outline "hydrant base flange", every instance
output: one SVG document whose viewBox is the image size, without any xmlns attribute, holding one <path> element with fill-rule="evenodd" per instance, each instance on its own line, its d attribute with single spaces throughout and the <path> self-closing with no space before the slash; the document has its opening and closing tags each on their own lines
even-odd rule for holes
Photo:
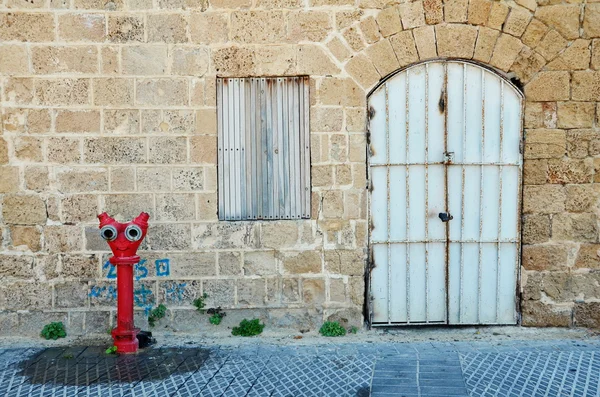
<svg viewBox="0 0 600 397">
<path fill-rule="evenodd" d="M 138 351 L 139 343 L 137 335 L 140 331 L 139 327 L 132 330 L 119 330 L 118 328 L 114 328 L 111 333 L 114 341 L 114 344 L 117 348 L 117 353 L 125 354 L 130 353 L 135 353 Z"/>
</svg>

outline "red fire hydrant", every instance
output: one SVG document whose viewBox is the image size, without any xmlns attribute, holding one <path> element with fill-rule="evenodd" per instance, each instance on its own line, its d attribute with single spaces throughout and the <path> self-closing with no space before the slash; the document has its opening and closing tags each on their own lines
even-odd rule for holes
<svg viewBox="0 0 600 397">
<path fill-rule="evenodd" d="M 105 212 L 98 216 L 100 223 L 100 234 L 108 243 L 114 255 L 109 258 L 109 262 L 117 267 L 117 325 L 112 331 L 113 340 L 118 353 L 136 353 L 139 345 L 137 335 L 140 330 L 134 327 L 133 309 L 134 305 L 133 280 L 133 266 L 141 260 L 136 251 L 147 233 L 149 215 L 143 212 L 132 221 L 124 224 L 116 221 Z"/>
</svg>

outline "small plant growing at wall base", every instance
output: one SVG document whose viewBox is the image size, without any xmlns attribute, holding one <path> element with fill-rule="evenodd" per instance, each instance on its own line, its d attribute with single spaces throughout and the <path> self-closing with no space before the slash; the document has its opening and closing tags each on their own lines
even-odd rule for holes
<svg viewBox="0 0 600 397">
<path fill-rule="evenodd" d="M 205 301 L 208 297 L 207 293 L 205 293 L 200 297 L 198 298 L 193 301 L 193 305 L 195 306 L 197 311 L 204 312 L 205 302 Z"/>
<path fill-rule="evenodd" d="M 221 307 L 216 307 L 218 308 L 212 308 L 207 310 L 207 313 L 211 315 L 209 319 L 209 322 L 214 325 L 219 325 L 224 317 L 226 316 L 226 313 L 222 311 Z"/>
<path fill-rule="evenodd" d="M 342 336 L 346 335 L 346 329 L 341 326 L 338 322 L 332 322 L 328 321 L 324 323 L 323 324 L 318 332 L 323 336 L 332 337 Z"/>
<path fill-rule="evenodd" d="M 157 321 L 165 316 L 167 308 L 164 304 L 160 304 L 155 308 L 151 311 L 148 317 L 148 322 L 151 327 L 154 327 Z"/>
<path fill-rule="evenodd" d="M 52 322 L 49 324 L 45 325 L 41 332 L 41 336 L 48 340 L 51 339 L 56 340 L 59 338 L 63 338 L 67 336 L 67 335 L 63 322 Z"/>
<path fill-rule="evenodd" d="M 107 354 L 116 354 L 117 350 L 117 347 L 115 346 L 113 346 L 109 348 L 104 352 Z"/>
<path fill-rule="evenodd" d="M 232 335 L 237 336 L 254 336 L 262 333 L 265 326 L 264 324 L 261 324 L 259 319 L 253 319 L 251 320 L 243 319 L 238 327 L 234 327 L 232 330 Z"/>
<path fill-rule="evenodd" d="M 349 331 L 349 332 L 353 334 L 357 334 L 359 329 L 357 328 L 359 327 L 353 326 L 352 326 Z"/>
</svg>

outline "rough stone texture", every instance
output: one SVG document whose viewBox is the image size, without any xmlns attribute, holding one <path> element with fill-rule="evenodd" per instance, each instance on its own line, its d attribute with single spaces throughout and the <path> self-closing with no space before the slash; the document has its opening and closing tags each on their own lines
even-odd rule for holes
<svg viewBox="0 0 600 397">
<path fill-rule="evenodd" d="M 170 280 L 142 281 L 153 289 L 152 300 L 175 305 L 171 320 L 180 319 L 181 328 L 190 327 L 185 315 L 193 298 L 205 292 L 231 313 L 230 322 L 246 313 L 256 313 L 274 324 L 314 328 L 327 318 L 358 326 L 363 319 L 368 242 L 368 91 L 397 69 L 434 58 L 473 59 L 495 68 L 524 90 L 524 108 L 522 256 L 523 325 L 594 325 L 595 271 L 599 268 L 597 216 L 600 196 L 595 184 L 600 182 L 600 60 L 599 5 L 594 2 L 455 0 L 394 1 L 362 0 L 356 3 L 345 0 L 215 0 L 211 2 L 130 0 L 5 1 L 0 17 L 0 257 L 0 310 L 16 316 L 15 310 L 36 308 L 69 311 L 68 318 L 97 331 L 111 322 L 109 308 L 115 304 L 101 267 L 108 247 L 98 236 L 95 215 L 104 210 L 125 221 L 145 210 L 151 214 L 151 230 L 142 247 L 149 277 L 158 277 L 154 261 L 170 260 Z M 310 76 L 311 219 L 289 221 L 219 222 L 217 77 L 276 76 Z M 104 296 L 88 297 L 84 292 L 86 283 L 104 290 Z M 21 289 L 23 297 L 13 302 L 4 298 Z M 182 293 L 182 301 L 166 290 L 176 290 Z M 88 312 L 87 306 L 104 308 Z"/>
</svg>

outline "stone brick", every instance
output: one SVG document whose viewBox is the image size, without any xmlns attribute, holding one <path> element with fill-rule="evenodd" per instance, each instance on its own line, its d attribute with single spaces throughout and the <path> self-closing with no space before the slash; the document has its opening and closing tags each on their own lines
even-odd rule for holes
<svg viewBox="0 0 600 397">
<path fill-rule="evenodd" d="M 56 116 L 55 127 L 57 133 L 96 133 L 100 132 L 100 112 L 93 110 L 59 110 Z"/>
<path fill-rule="evenodd" d="M 120 73 L 119 62 L 120 55 L 118 47 L 114 46 L 108 47 L 102 47 L 100 53 L 101 55 L 100 72 L 104 74 L 116 74 Z"/>
<path fill-rule="evenodd" d="M 590 158 L 589 161 L 577 159 L 554 159 L 548 161 L 548 182 L 556 184 L 581 183 L 591 183 L 593 178 L 593 162 Z"/>
<path fill-rule="evenodd" d="M 570 326 L 571 318 L 571 309 L 568 307 L 559 307 L 552 305 L 545 304 L 539 301 L 525 300 L 522 304 L 522 308 L 523 312 L 522 317 L 522 325 L 528 327 L 566 327 Z"/>
<path fill-rule="evenodd" d="M 240 252 L 218 252 L 218 265 L 219 275 L 240 275 L 241 271 L 241 262 L 242 256 Z"/>
<path fill-rule="evenodd" d="M 33 225 L 38 224 L 42 225 L 46 223 L 47 216 L 45 203 L 38 195 L 12 194 L 4 196 L 2 207 L 3 219 L 5 224 Z"/>
<path fill-rule="evenodd" d="M 25 310 L 34 308 L 40 310 L 51 308 L 52 300 L 52 290 L 50 285 L 46 283 L 16 282 L 14 283 L 6 284 L 0 287 L 0 306 L 8 310 Z M 43 326 L 34 328 L 36 336 L 39 335 L 40 330 Z"/>
<path fill-rule="evenodd" d="M 550 71 L 546 72 L 541 72 L 534 77 L 525 87 L 525 94 L 529 101 L 544 101 L 567 100 L 569 99 L 570 89 L 569 81 L 570 77 L 568 72 L 554 71 Z"/>
<path fill-rule="evenodd" d="M 597 101 L 600 97 L 600 71 L 577 71 L 572 73 L 572 92 L 571 96 L 573 100 L 586 101 Z"/>
<path fill-rule="evenodd" d="M 533 15 L 528 11 L 524 9 L 514 7 L 511 9 L 506 21 L 503 27 L 503 31 L 514 36 L 519 37 L 524 33 Z"/>
<path fill-rule="evenodd" d="M 166 73 L 168 60 L 167 45 L 136 45 L 134 46 L 126 46 L 122 48 L 122 70 L 123 74 L 140 76 L 147 75 L 160 75 Z"/>
<path fill-rule="evenodd" d="M 366 54 L 373 64 L 381 76 L 385 76 L 399 68 L 399 64 L 389 40 L 384 39 L 368 47 L 365 51 Z"/>
<path fill-rule="evenodd" d="M 225 48 L 215 49 L 212 54 L 212 58 L 215 72 L 220 75 L 227 76 L 254 75 L 255 74 L 256 66 L 254 55 L 254 51 L 248 48 L 231 46 Z"/>
<path fill-rule="evenodd" d="M 57 226 L 46 226 L 44 229 L 44 247 L 46 251 L 53 252 L 65 252 L 80 251 L 82 248 L 82 236 L 81 229 L 76 226 L 63 225 L 61 226 L 55 225 Z"/>
<path fill-rule="evenodd" d="M 286 26 L 284 14 L 280 11 L 272 11 L 236 11 L 231 14 L 231 38 L 234 42 L 241 43 L 256 43 L 260 44 L 278 42 L 284 41 L 285 36 Z"/>
<path fill-rule="evenodd" d="M 333 251 L 325 251 L 325 256 L 324 256 L 326 272 L 333 274 L 340 274 L 354 276 L 363 275 L 365 267 L 365 258 L 362 250 L 337 250 Z"/>
<path fill-rule="evenodd" d="M 152 206 L 147 205 L 152 202 L 152 196 L 148 194 L 141 194 L 113 194 L 104 196 L 104 206 L 99 210 L 108 212 L 113 218 L 127 222 L 135 218 L 143 211 L 148 212 L 151 216 L 152 220 L 154 216 Z M 156 225 L 152 225 L 153 229 Z"/>
<path fill-rule="evenodd" d="M 487 27 L 495 29 L 500 30 L 505 22 L 507 16 L 509 12 L 509 7 L 505 3 L 493 1 L 490 10 L 489 16 L 486 25 Z"/>
<path fill-rule="evenodd" d="M 188 85 L 186 80 L 173 78 L 165 79 L 141 79 L 136 81 L 137 85 L 136 91 L 137 93 L 136 100 L 139 105 L 161 106 L 180 106 L 188 104 Z"/>
<path fill-rule="evenodd" d="M 6 193 L 17 192 L 20 186 L 19 179 L 19 167 L 7 166 L 0 166 L 0 193 Z"/>
<path fill-rule="evenodd" d="M 350 10 L 346 10 L 340 11 L 335 13 L 336 26 L 338 30 L 342 30 L 350 26 L 361 19 L 364 14 L 364 11 L 360 9 L 354 9 Z"/>
<path fill-rule="evenodd" d="M 551 231 L 550 219 L 548 215 L 532 214 L 527 214 L 523 216 L 522 230 L 522 240 L 523 244 L 532 244 L 543 243 L 549 240 Z"/>
<path fill-rule="evenodd" d="M 101 138 L 93 138 L 85 139 L 83 147 L 85 162 L 88 163 L 111 164 L 120 164 L 143 163 L 146 161 L 146 140 L 142 138 L 123 138 L 103 137 Z"/>
<path fill-rule="evenodd" d="M 277 261 L 275 255 L 275 251 L 258 251 L 254 252 L 248 252 L 244 253 L 243 270 L 243 274 L 247 276 L 262 276 L 276 274 L 277 272 Z"/>
<path fill-rule="evenodd" d="M 7 141 L 4 138 L 0 138 L 0 164 L 6 164 L 9 162 L 8 145 Z"/>
<path fill-rule="evenodd" d="M 547 25 L 555 29 L 564 37 L 571 40 L 579 38 L 579 27 L 580 9 L 579 5 L 572 4 L 566 5 L 551 5 L 537 8 L 534 16 Z"/>
<path fill-rule="evenodd" d="M 214 221 L 218 219 L 217 212 L 217 204 L 218 202 L 216 193 L 199 193 L 201 194 L 196 194 L 198 203 L 197 214 L 198 220 L 209 221 Z"/>
<path fill-rule="evenodd" d="M 140 42 L 144 41 L 144 23 L 143 16 L 125 15 L 110 15 L 108 22 L 108 37 L 110 41 L 122 43 L 135 42 Z"/>
<path fill-rule="evenodd" d="M 351 78 L 324 77 L 321 82 L 318 88 L 318 102 L 323 105 L 346 106 L 365 106 L 364 92 Z"/>
<path fill-rule="evenodd" d="M 479 32 L 476 43 L 474 52 L 473 59 L 487 63 L 490 61 L 499 33 L 497 30 L 492 29 L 485 27 L 480 27 Z"/>
<path fill-rule="evenodd" d="M 555 102 L 525 102 L 525 128 L 556 128 L 557 124 L 557 107 Z"/>
<path fill-rule="evenodd" d="M 190 139 L 190 150 L 191 162 L 196 163 L 216 164 L 217 158 L 217 141 L 216 137 L 212 136 L 197 136 Z"/>
<path fill-rule="evenodd" d="M 185 163 L 187 156 L 187 140 L 183 137 L 174 138 L 168 137 L 149 138 L 149 162 L 156 164 L 166 164 Z"/>
<path fill-rule="evenodd" d="M 592 130 L 569 130 L 567 133 L 567 155 L 571 158 L 580 158 L 582 159 L 594 154 L 598 149 L 600 136 Z"/>
<path fill-rule="evenodd" d="M 547 173 L 548 167 L 547 160 L 543 159 L 544 160 L 528 160 L 524 163 L 523 176 L 523 183 L 526 185 L 534 185 L 545 184 L 547 181 Z"/>
<path fill-rule="evenodd" d="M 351 57 L 351 52 L 341 39 L 335 36 L 327 43 L 327 47 L 334 56 L 338 61 L 342 62 L 346 60 Z"/>
<path fill-rule="evenodd" d="M 437 57 L 437 49 L 436 47 L 434 27 L 432 26 L 427 26 L 419 28 L 412 30 L 420 60 L 424 60 L 431 59 Z"/>
<path fill-rule="evenodd" d="M 326 38 L 329 32 L 332 28 L 332 24 L 328 13 L 319 11 L 293 11 L 288 16 L 288 32 L 287 37 L 290 42 L 308 41 L 319 42 Z"/>
<path fill-rule="evenodd" d="M 0 40 L 5 41 L 43 42 L 50 42 L 54 40 L 54 18 L 52 13 L 12 12 L 4 12 L 0 14 Z"/>
<path fill-rule="evenodd" d="M 227 222 L 225 223 L 203 223 L 194 225 L 192 233 L 192 237 L 194 249 L 227 249 L 242 248 L 246 249 L 253 248 L 258 248 L 258 244 L 260 240 L 259 233 L 259 229 L 256 224 L 239 222 Z"/>
<path fill-rule="evenodd" d="M 375 67 L 367 57 L 361 54 L 358 54 L 348 61 L 346 67 L 346 71 L 353 77 L 356 82 L 366 89 L 372 86 L 380 80 L 380 76 Z"/>
<path fill-rule="evenodd" d="M 310 116 L 310 123 L 311 131 L 326 132 L 337 132 L 342 130 L 343 118 L 343 112 L 341 108 L 331 108 L 311 107 Z"/>
<path fill-rule="evenodd" d="M 476 39 L 477 37 L 477 29 L 474 27 L 466 25 L 441 25 L 436 27 L 436 36 L 438 55 L 444 57 L 472 58 Z"/>
<path fill-rule="evenodd" d="M 533 185 L 531 186 L 524 186 L 523 203 L 523 211 L 526 213 L 539 213 L 543 214 L 560 213 L 565 210 L 565 206 L 566 194 L 563 186 L 551 185 Z"/>
<path fill-rule="evenodd" d="M 533 130 L 528 130 L 526 135 L 525 150 L 525 158 L 529 159 L 552 158 L 560 158 L 566 154 L 566 136 L 565 132 L 561 130 L 545 129 L 535 129 Z"/>
<path fill-rule="evenodd" d="M 541 55 L 527 47 L 523 47 L 517 58 L 510 69 L 522 83 L 526 83 L 538 72 L 543 68 L 547 61 Z"/>
<path fill-rule="evenodd" d="M 460 23 L 467 22 L 467 9 L 469 4 L 469 0 L 446 0 L 443 7 L 444 13 L 445 22 L 455 22 Z"/>
<path fill-rule="evenodd" d="M 131 191 L 135 190 L 135 170 L 130 167 L 116 167 L 110 169 L 110 190 L 119 192 Z"/>
<path fill-rule="evenodd" d="M 591 55 L 590 46 L 590 41 L 588 40 L 579 39 L 574 42 L 554 60 L 548 64 L 548 69 L 553 70 L 582 70 L 589 68 Z"/>
<path fill-rule="evenodd" d="M 72 73 L 98 73 L 98 52 L 95 47 L 87 46 L 35 46 L 31 48 L 32 54 L 32 64 L 34 73 L 41 74 Z"/>
<path fill-rule="evenodd" d="M 506 34 L 500 34 L 497 40 L 490 62 L 490 64 L 499 68 L 505 71 L 508 71 L 514 62 L 523 47 L 523 45 L 519 39 L 513 36 Z"/>
<path fill-rule="evenodd" d="M 217 8 L 235 9 L 240 8 L 246 8 L 251 6 L 252 2 L 249 0 L 218 0 L 211 2 L 211 6 Z"/>
<path fill-rule="evenodd" d="M 169 253 L 170 265 L 170 275 L 173 277 L 197 277 L 216 276 L 216 254 L 213 252 L 187 252 L 185 253 Z"/>
<path fill-rule="evenodd" d="M 488 0 L 469 0 L 468 15 L 468 23 L 472 25 L 485 25 L 489 17 L 490 12 L 492 4 L 492 2 Z"/>
<path fill-rule="evenodd" d="M 147 30 L 148 42 L 181 43 L 187 42 L 187 36 L 186 32 L 187 22 L 185 16 L 182 14 L 168 13 L 170 14 L 147 14 Z"/>
<path fill-rule="evenodd" d="M 155 194 L 156 206 L 156 219 L 160 221 L 189 221 L 195 219 L 195 198 L 193 194 Z"/>
<path fill-rule="evenodd" d="M 593 103 L 577 102 L 558 102 L 557 125 L 560 128 L 583 128 L 592 127 L 594 121 L 595 107 Z"/>
<path fill-rule="evenodd" d="M 380 32 L 383 37 L 387 37 L 401 31 L 402 30 L 402 26 L 399 14 L 398 8 L 394 6 L 385 8 L 378 13 L 376 19 Z M 431 1 L 432 0 L 427 0 L 424 4 L 424 6 Z"/>
<path fill-rule="evenodd" d="M 29 109 L 27 116 L 27 129 L 29 133 L 48 133 L 51 129 L 51 119 L 50 112 L 46 109 Z"/>
<path fill-rule="evenodd" d="M 362 132 L 366 130 L 367 118 L 366 112 L 364 108 L 346 108 L 344 112 L 345 116 L 345 130 L 349 132 Z"/>
<path fill-rule="evenodd" d="M 313 304 L 319 305 L 325 302 L 325 280 L 321 279 L 303 279 L 302 282 L 302 294 L 304 303 Z"/>
<path fill-rule="evenodd" d="M 29 73 L 29 61 L 26 47 L 19 45 L 0 45 L 0 72 L 4 75 L 19 74 L 23 75 Z"/>
<path fill-rule="evenodd" d="M 156 167 L 141 167 L 136 169 L 137 191 L 144 191 L 154 192 L 158 191 L 170 191 L 171 187 L 171 172 L 170 168 Z"/>
<path fill-rule="evenodd" d="M 104 168 L 66 168 L 64 169 L 55 170 L 56 175 L 55 175 L 60 191 L 64 193 L 84 193 L 96 191 L 108 191 L 108 171 Z"/>
<path fill-rule="evenodd" d="M 284 272 L 294 274 L 317 273 L 321 273 L 322 265 L 321 254 L 317 251 L 304 251 L 302 252 L 288 252 L 282 253 L 282 268 Z"/>
<path fill-rule="evenodd" d="M 594 39 L 592 42 L 592 47 L 591 64 L 591 68 L 596 70 L 600 70 L 600 39 Z"/>
<path fill-rule="evenodd" d="M 333 181 L 332 167 L 328 165 L 322 166 L 311 166 L 311 182 L 314 187 L 330 187 Z"/>
<path fill-rule="evenodd" d="M 550 30 L 544 37 L 536 48 L 536 52 L 537 51 L 547 60 L 551 60 L 555 58 L 567 45 L 568 41 L 563 38 L 558 32 L 554 30 Z"/>
<path fill-rule="evenodd" d="M 40 192 L 46 191 L 49 187 L 50 183 L 49 176 L 49 167 L 43 166 L 26 166 L 24 170 L 25 189 Z"/>
<path fill-rule="evenodd" d="M 98 209 L 97 196 L 88 194 L 82 194 L 80 195 L 70 195 L 61 199 L 61 210 L 62 215 L 61 220 L 66 224 L 76 224 L 82 222 L 96 222 L 96 216 L 99 214 Z"/>
<path fill-rule="evenodd" d="M 99 277 L 98 271 L 99 269 L 99 257 L 96 255 L 61 254 L 61 259 L 62 267 L 60 273 L 62 277 L 67 278 L 92 279 Z M 69 251 L 67 248 L 63 251 Z"/>
<path fill-rule="evenodd" d="M 190 224 L 156 224 L 152 226 L 152 233 L 147 236 L 149 246 L 154 250 L 189 250 L 191 246 L 190 231 Z M 138 210 L 134 216 L 140 215 Z"/>
<path fill-rule="evenodd" d="M 297 47 L 297 63 L 298 73 L 310 75 L 334 75 L 339 73 L 339 69 L 332 61 L 325 51 L 320 46 L 314 45 L 301 45 Z"/>
<path fill-rule="evenodd" d="M 200 167 L 188 167 L 184 168 L 173 168 L 173 189 L 177 191 L 187 191 L 208 189 L 208 183 L 205 187 L 205 169 Z M 208 174 L 206 178 L 208 181 Z"/>
<path fill-rule="evenodd" d="M 195 77 L 203 76 L 208 71 L 209 63 L 209 50 L 206 48 L 196 48 L 176 47 L 172 52 L 172 64 L 171 71 L 173 74 L 180 75 L 197 76 Z"/>
<path fill-rule="evenodd" d="M 583 12 L 583 36 L 587 38 L 596 38 L 600 37 L 600 4 L 586 4 L 585 8 Z"/>
<path fill-rule="evenodd" d="M 329 281 L 329 300 L 335 302 L 346 302 L 345 284 L 343 279 L 338 279 L 331 278 Z"/>
<path fill-rule="evenodd" d="M 124 0 L 115 0 L 107 2 L 104 0 L 74 0 L 74 7 L 77 9 L 85 9 L 100 10 L 111 11 L 122 10 L 124 7 Z"/>
<path fill-rule="evenodd" d="M 546 25 L 537 19 L 533 18 L 521 38 L 523 43 L 531 48 L 535 48 L 546 35 L 549 29 Z"/>
<path fill-rule="evenodd" d="M 189 18 L 189 25 L 191 41 L 194 43 L 203 44 L 212 44 L 223 43 L 228 40 L 228 14 L 224 13 L 208 12 L 192 12 Z"/>
<path fill-rule="evenodd" d="M 404 29 L 410 29 L 424 25 L 425 25 L 425 21 L 423 5 L 423 1 L 416 1 L 409 3 L 404 3 L 399 5 L 399 12 L 401 17 L 402 23 Z"/>
<path fill-rule="evenodd" d="M 105 30 L 105 15 L 101 14 L 75 14 L 70 13 L 66 14 L 58 14 L 58 36 L 61 40 L 68 41 L 81 41 L 102 42 L 106 39 Z"/>
<path fill-rule="evenodd" d="M 237 300 L 239 305 L 262 305 L 265 301 L 265 279 L 237 279 Z"/>
<path fill-rule="evenodd" d="M 561 245 L 524 245 L 522 248 L 522 265 L 526 270 L 545 271 L 566 270 L 569 251 L 568 247 Z"/>
<path fill-rule="evenodd" d="M 598 229 L 597 220 L 595 214 L 584 213 L 580 214 L 575 214 L 565 213 L 563 214 L 558 214 L 553 216 L 552 223 L 552 239 L 558 241 L 569 241 L 596 242 L 598 239 Z"/>
<path fill-rule="evenodd" d="M 64 164 L 69 163 L 79 163 L 81 158 L 80 143 L 80 139 L 76 138 L 49 138 L 47 142 L 47 154 L 48 162 Z"/>
<path fill-rule="evenodd" d="M 235 290 L 235 282 L 232 280 L 205 280 L 203 283 L 203 291 L 209 295 L 206 301 L 207 305 L 214 307 L 221 306 L 225 308 L 231 306 L 235 303 L 235 298 L 234 294 Z"/>
<path fill-rule="evenodd" d="M 55 291 L 54 304 L 55 308 L 77 308 L 86 306 L 88 298 L 88 287 L 87 283 L 77 282 L 62 282 L 54 285 L 54 293 Z"/>
<path fill-rule="evenodd" d="M 286 248 L 290 248 L 296 245 L 298 240 L 298 222 L 291 220 L 276 222 L 266 222 L 261 225 L 261 242 L 263 247 L 279 249 Z"/>
<path fill-rule="evenodd" d="M 86 79 L 71 79 L 67 78 L 63 79 L 57 78 L 55 79 L 40 79 L 36 80 L 35 91 L 35 96 L 34 103 L 46 106 L 58 106 L 83 105 L 89 103 L 90 80 Z"/>
<path fill-rule="evenodd" d="M 363 50 L 366 46 L 364 41 L 361 35 L 356 27 L 352 26 L 344 31 L 342 34 L 345 40 L 353 51 L 359 52 Z"/>
<path fill-rule="evenodd" d="M 379 34 L 379 30 L 375 18 L 370 16 L 361 20 L 359 25 L 363 36 L 369 45 L 377 42 L 381 37 Z"/>
<path fill-rule="evenodd" d="M 576 302 L 573 311 L 573 315 L 574 325 L 579 327 L 596 328 L 594 329 L 600 328 L 600 302 Z"/>
<path fill-rule="evenodd" d="M 15 226 L 10 226 L 10 234 L 13 247 L 17 248 L 22 245 L 27 250 L 35 252 L 41 250 L 41 231 L 39 227 L 31 226 Z M 20 257 L 17 259 L 25 259 L 27 260 L 32 258 Z M 2 257 L 5 259 L 7 257 Z M 20 261 L 16 261 L 17 263 Z"/>
<path fill-rule="evenodd" d="M 578 250 L 574 266 L 576 268 L 596 269 L 600 269 L 600 244 L 581 244 Z"/>
<path fill-rule="evenodd" d="M 134 79 L 124 79 L 110 78 L 108 79 L 94 79 L 94 104 L 104 106 L 114 106 L 133 105 L 134 91 Z"/>
</svg>

